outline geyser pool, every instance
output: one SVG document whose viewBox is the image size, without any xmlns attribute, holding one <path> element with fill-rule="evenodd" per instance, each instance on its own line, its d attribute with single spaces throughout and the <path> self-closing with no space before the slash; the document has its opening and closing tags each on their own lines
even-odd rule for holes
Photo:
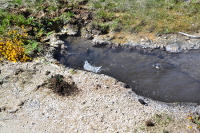
<svg viewBox="0 0 200 133">
<path fill-rule="evenodd" d="M 79 69 L 83 69 L 84 62 L 87 60 L 90 64 L 97 67 L 101 66 L 101 73 L 108 75 L 130 85 L 133 91 L 140 95 L 156 100 L 167 102 L 191 102 L 200 104 L 200 59 L 198 50 L 185 53 L 173 54 L 168 54 L 164 51 L 159 50 L 155 50 L 151 52 L 145 52 L 140 50 L 132 49 L 110 48 L 105 46 L 99 47 L 94 47 L 91 41 L 83 39 L 79 37 L 67 37 L 65 41 L 66 42 L 67 50 L 63 52 L 56 55 L 56 57 L 60 63 L 72 68 Z"/>
</svg>

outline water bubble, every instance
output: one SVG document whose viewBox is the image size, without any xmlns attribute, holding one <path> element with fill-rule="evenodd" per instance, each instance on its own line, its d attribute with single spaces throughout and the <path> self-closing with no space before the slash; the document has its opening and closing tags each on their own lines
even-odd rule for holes
<svg viewBox="0 0 200 133">
<path fill-rule="evenodd" d="M 155 63 L 157 64 L 153 64 L 153 68 L 154 67 L 157 69 L 161 69 L 162 68 L 162 64 L 160 63 Z"/>
</svg>

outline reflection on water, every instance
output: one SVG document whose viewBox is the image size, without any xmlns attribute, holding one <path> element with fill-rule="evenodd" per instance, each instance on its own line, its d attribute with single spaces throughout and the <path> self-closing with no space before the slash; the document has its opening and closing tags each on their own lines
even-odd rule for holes
<svg viewBox="0 0 200 133">
<path fill-rule="evenodd" d="M 105 47 L 93 47 L 91 42 L 80 38 L 68 37 L 66 40 L 66 44 L 68 48 L 64 55 L 58 54 L 57 56 L 58 60 L 63 64 L 70 67 L 78 69 L 83 69 L 84 61 L 88 61 L 91 65 L 96 66 L 101 66 L 101 73 L 111 76 L 117 79 L 130 85 L 137 94 L 141 95 L 157 100 L 165 102 L 191 102 L 200 103 L 200 86 L 199 77 L 200 71 L 195 69 L 199 68 L 200 57 L 198 55 L 199 51 L 177 54 L 170 55 L 165 52 L 161 51 L 154 51 L 154 53 L 146 53 L 138 50 L 134 50 L 112 49 Z"/>
</svg>

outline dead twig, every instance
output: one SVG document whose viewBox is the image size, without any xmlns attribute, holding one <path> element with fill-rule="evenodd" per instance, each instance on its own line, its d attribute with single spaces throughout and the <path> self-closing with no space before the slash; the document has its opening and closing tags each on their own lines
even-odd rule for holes
<svg viewBox="0 0 200 133">
<path fill-rule="evenodd" d="M 182 32 L 178 32 L 178 33 L 183 35 L 189 37 L 189 38 L 200 39 L 200 36 L 196 36 L 187 34 Z"/>
</svg>

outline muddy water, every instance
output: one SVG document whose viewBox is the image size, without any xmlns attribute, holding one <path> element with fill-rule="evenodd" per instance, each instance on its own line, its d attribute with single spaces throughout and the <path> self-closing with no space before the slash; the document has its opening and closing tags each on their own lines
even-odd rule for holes
<svg viewBox="0 0 200 133">
<path fill-rule="evenodd" d="M 137 94 L 157 100 L 165 102 L 191 102 L 200 104 L 200 59 L 199 55 L 200 51 L 192 51 L 184 53 L 178 54 L 169 54 L 164 51 L 155 50 L 152 52 L 145 52 L 140 50 L 132 49 L 125 49 L 117 48 L 113 49 L 105 46 L 99 47 L 93 47 L 90 41 L 79 38 L 72 37 L 68 37 L 65 41 L 67 46 L 67 51 L 57 54 L 57 58 L 61 63 L 73 68 L 79 69 L 83 69 L 84 61 L 88 61 L 91 65 L 96 66 L 102 66 L 100 74 L 101 73 L 108 75 L 115 78 L 120 81 L 127 83 Z"/>
</svg>

